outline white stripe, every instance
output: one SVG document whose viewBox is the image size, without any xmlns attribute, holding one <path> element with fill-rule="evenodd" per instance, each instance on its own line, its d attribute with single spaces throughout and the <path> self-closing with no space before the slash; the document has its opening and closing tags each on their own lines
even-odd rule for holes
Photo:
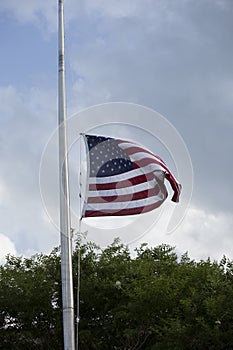
<svg viewBox="0 0 233 350">
<path fill-rule="evenodd" d="M 139 168 L 120 174 L 112 176 L 102 177 L 90 177 L 89 180 L 89 184 L 93 184 L 98 183 L 96 184 L 112 183 L 130 179 L 140 175 L 145 175 L 151 173 L 155 171 L 163 171 L 164 173 L 164 170 L 160 165 L 152 163 L 144 167 Z"/>
<path fill-rule="evenodd" d="M 110 202 L 98 203 L 91 203 L 85 204 L 85 210 L 94 210 L 98 211 L 105 210 L 120 210 L 132 208 L 142 207 L 157 203 L 158 201 L 165 200 L 166 196 L 160 191 L 158 195 L 151 197 L 143 199 L 135 200 L 136 201 L 122 202 L 114 202 L 108 203 Z"/>
<path fill-rule="evenodd" d="M 153 188 L 156 186 L 157 182 L 155 179 L 149 181 L 135 185 L 132 185 L 132 184 L 128 187 L 115 189 L 109 190 L 96 190 L 88 191 L 88 197 L 99 197 L 112 196 L 116 196 L 123 195 L 132 194 Z"/>
</svg>

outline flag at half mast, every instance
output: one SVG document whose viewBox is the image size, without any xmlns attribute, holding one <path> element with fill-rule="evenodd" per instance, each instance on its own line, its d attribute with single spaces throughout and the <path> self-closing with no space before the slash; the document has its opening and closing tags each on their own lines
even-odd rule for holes
<svg viewBox="0 0 233 350">
<path fill-rule="evenodd" d="M 84 135 L 87 152 L 87 176 L 88 174 L 86 196 L 83 209 L 82 217 L 116 216 L 133 215 L 148 212 L 158 207 L 164 202 L 168 195 L 164 180 L 168 180 L 173 191 L 172 201 L 177 202 L 179 201 L 181 186 L 176 180 L 161 158 L 136 143 L 130 141 L 101 136 L 91 135 Z"/>
</svg>

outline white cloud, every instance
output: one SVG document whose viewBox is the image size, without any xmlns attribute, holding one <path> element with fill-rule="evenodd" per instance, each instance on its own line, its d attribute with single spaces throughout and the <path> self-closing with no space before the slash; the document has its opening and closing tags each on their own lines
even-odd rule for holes
<svg viewBox="0 0 233 350">
<path fill-rule="evenodd" d="M 218 211 L 214 212 L 209 211 L 207 209 L 191 207 L 187 216 L 180 228 L 177 236 L 179 245 L 189 251 L 191 255 L 199 257 L 199 259 L 209 257 L 219 260 L 224 254 L 232 259 L 233 257 L 232 251 L 233 239 L 232 233 L 233 221 L 233 216 L 231 213 Z M 181 242 L 185 240 L 185 244 Z M 175 235 L 174 237 L 174 243 L 175 241 Z"/>
<path fill-rule="evenodd" d="M 170 235 L 166 234 L 164 229 L 167 221 L 166 215 L 162 218 L 162 222 L 142 238 L 141 242 L 149 242 L 152 246 L 159 244 L 166 243 L 176 247 L 177 251 L 181 254 L 187 251 L 190 257 L 195 260 L 206 259 L 209 257 L 213 260 L 218 260 L 222 258 L 224 254 L 231 259 L 233 259 L 232 249 L 233 241 L 232 229 L 233 225 L 233 215 L 230 213 L 225 213 L 219 211 L 215 213 L 203 208 L 198 208 L 191 206 L 188 211 L 186 216 L 180 226 Z"/>
<path fill-rule="evenodd" d="M 14 243 L 5 235 L 1 233 L 0 234 L 0 264 L 3 264 L 5 260 L 5 258 L 7 254 L 16 255 L 16 249 Z"/>
</svg>

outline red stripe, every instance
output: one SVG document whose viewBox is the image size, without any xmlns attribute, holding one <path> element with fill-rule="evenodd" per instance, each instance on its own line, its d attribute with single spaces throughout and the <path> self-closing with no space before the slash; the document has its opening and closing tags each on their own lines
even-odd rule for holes
<svg viewBox="0 0 233 350">
<path fill-rule="evenodd" d="M 158 161 L 154 159 L 148 158 L 143 158 L 139 160 L 136 160 L 132 161 L 133 165 L 134 163 L 136 167 L 139 168 L 146 166 L 150 164 L 154 164 L 158 165 L 162 168 L 167 170 L 166 166 L 162 164 Z"/>
<path fill-rule="evenodd" d="M 166 178 L 169 182 L 174 192 L 173 196 L 171 200 L 175 202 L 179 202 L 179 199 L 182 187 L 180 184 L 178 184 L 176 180 L 172 174 L 169 170 L 165 165 L 161 165 L 161 167 L 165 170 L 166 170 L 165 176 Z M 158 162 L 152 159 L 148 158 L 143 158 L 143 159 L 133 162 L 134 168 L 140 168 L 146 166 L 150 164 L 159 164 Z"/>
<path fill-rule="evenodd" d="M 164 199 L 157 202 L 153 204 L 147 206 L 141 207 L 132 208 L 119 210 L 120 211 L 114 210 L 108 210 L 96 211 L 88 210 L 84 213 L 84 217 L 89 217 L 108 216 L 122 216 L 139 214 L 151 211 L 154 209 L 158 208 L 164 201 L 167 198 L 165 197 Z"/>
<path fill-rule="evenodd" d="M 166 170 L 165 176 L 166 178 L 169 182 L 174 192 L 173 196 L 171 200 L 175 202 L 179 202 L 179 199 L 182 187 L 180 184 L 178 184 L 176 180 L 172 174 L 169 170 L 165 165 L 161 165 L 162 169 L 163 167 L 165 171 Z M 133 163 L 134 167 L 135 168 L 139 168 L 155 163 L 155 164 L 159 164 L 158 162 L 153 160 L 149 158 L 144 158 Z"/>
<path fill-rule="evenodd" d="M 152 156 L 156 159 L 157 157 L 158 164 L 165 165 L 165 164 L 161 158 L 149 151 L 140 147 L 136 146 L 131 146 L 133 147 L 130 147 L 126 149 L 122 148 L 128 156 L 132 155 L 133 154 L 141 152 L 146 153 Z"/>
<path fill-rule="evenodd" d="M 170 172 L 165 175 L 167 180 L 168 180 L 174 192 L 173 196 L 171 200 L 175 202 L 179 202 L 179 199 L 182 187 L 180 184 L 178 184 L 172 174 Z"/>
<path fill-rule="evenodd" d="M 169 182 L 174 192 L 174 194 L 171 200 L 175 202 L 179 202 L 179 198 L 180 194 L 182 188 L 181 185 L 176 182 L 176 180 L 167 167 L 163 160 L 158 156 L 147 150 L 136 145 L 137 146 L 133 146 L 126 149 L 123 148 L 127 155 L 130 156 L 134 154 L 139 152 L 143 152 L 149 154 L 154 157 L 156 157 L 152 160 L 151 158 L 146 158 L 146 157 L 140 160 L 134 162 L 134 168 L 138 168 L 143 167 L 152 163 L 160 165 L 167 172 L 166 174 L 166 178 Z M 125 143 L 126 141 L 122 140 L 118 140 L 118 144 Z M 129 142 L 127 140 L 127 143 L 131 143 Z"/>
<path fill-rule="evenodd" d="M 142 199 L 147 198 L 158 195 L 160 188 L 158 185 L 154 188 L 153 188 L 139 192 L 138 192 L 131 194 L 121 195 L 117 196 L 113 196 L 93 197 L 89 197 L 87 201 L 89 203 L 104 203 L 109 202 L 107 203 L 114 202 L 127 202 Z"/>
<path fill-rule="evenodd" d="M 90 184 L 89 186 L 89 190 L 92 191 L 108 190 L 129 187 L 142 183 L 147 182 L 155 178 L 155 175 L 152 173 L 147 173 L 149 174 L 145 174 L 141 175 L 121 181 L 117 182 L 106 183 L 98 184 Z"/>
</svg>

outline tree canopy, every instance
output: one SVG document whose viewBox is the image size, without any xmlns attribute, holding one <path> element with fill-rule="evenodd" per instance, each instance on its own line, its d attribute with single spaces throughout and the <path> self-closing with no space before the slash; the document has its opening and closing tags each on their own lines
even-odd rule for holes
<svg viewBox="0 0 233 350">
<path fill-rule="evenodd" d="M 225 257 L 219 262 L 209 260 L 196 262 L 190 259 L 187 253 L 178 258 L 173 246 L 163 245 L 151 248 L 144 244 L 140 246 L 132 257 L 128 248 L 116 239 L 111 245 L 104 249 L 100 249 L 93 243 L 81 244 L 77 243 L 73 253 L 74 293 L 77 294 L 78 264 L 78 253 L 80 248 L 81 260 L 80 319 L 79 328 L 79 342 L 81 350 L 140 350 L 184 350 L 193 349 L 228 350 L 233 349 L 233 262 Z M 60 253 L 58 247 L 48 255 L 38 254 L 28 258 L 8 256 L 5 264 L 0 267 L 0 349 L 4 350 L 13 349 L 17 350 L 38 349 L 63 349 L 62 332 L 61 284 L 60 267 Z"/>
</svg>

